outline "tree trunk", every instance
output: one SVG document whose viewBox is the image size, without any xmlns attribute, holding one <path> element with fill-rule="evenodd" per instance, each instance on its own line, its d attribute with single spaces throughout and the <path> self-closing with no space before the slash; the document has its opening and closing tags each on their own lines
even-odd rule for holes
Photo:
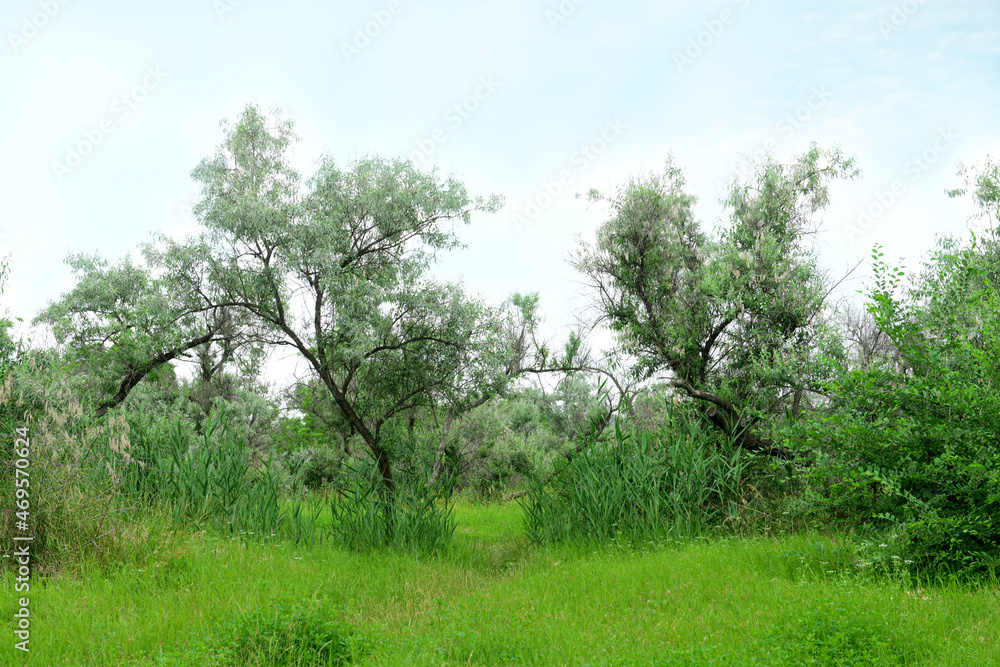
<svg viewBox="0 0 1000 667">
<path fill-rule="evenodd" d="M 395 486 L 389 453 L 380 443 L 378 438 L 368 427 L 356 412 L 342 390 L 337 386 L 329 372 L 317 363 L 315 366 L 321 378 L 333 397 L 335 403 L 349 423 L 359 433 L 366 443 L 378 467 L 387 499 L 391 502 L 394 496 Z"/>
<path fill-rule="evenodd" d="M 437 449 L 434 467 L 431 475 L 427 483 L 427 487 L 431 487 L 438 480 L 444 469 L 444 460 L 447 440 L 455 415 L 453 410 L 450 407 L 447 414 L 443 431 Z"/>
<path fill-rule="evenodd" d="M 729 401 L 713 394 L 696 389 L 688 381 L 676 379 L 669 382 L 672 386 L 682 389 L 691 397 L 711 404 L 707 410 L 706 415 L 711 423 L 722 431 L 729 437 L 734 437 L 734 444 L 750 451 L 762 452 L 772 456 L 786 460 L 791 460 L 795 458 L 794 454 L 787 448 L 777 444 L 772 440 L 760 437 L 750 432 L 744 419 L 741 419 L 737 410 Z"/>
<path fill-rule="evenodd" d="M 375 456 L 382 482 L 387 494 L 387 500 L 392 501 L 394 494 L 395 487 L 390 458 L 386 449 L 378 445 L 372 451 Z"/>
<path fill-rule="evenodd" d="M 708 408 L 706 414 L 713 425 L 720 429 L 728 436 L 732 438 L 735 436 L 734 444 L 746 450 L 760 452 L 786 460 L 791 460 L 795 458 L 791 451 L 769 439 L 762 438 L 750 432 L 746 427 L 745 420 L 737 420 L 735 415 L 725 415 L 717 406 L 713 405 Z"/>
</svg>

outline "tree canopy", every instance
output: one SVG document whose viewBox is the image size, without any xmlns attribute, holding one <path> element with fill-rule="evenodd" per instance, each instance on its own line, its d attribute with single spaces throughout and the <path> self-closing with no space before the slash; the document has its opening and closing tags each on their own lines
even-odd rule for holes
<svg viewBox="0 0 1000 667">
<path fill-rule="evenodd" d="M 616 335 L 621 352 L 635 359 L 635 374 L 644 378 L 667 372 L 672 384 L 694 398 L 712 404 L 708 415 L 726 431 L 751 410 L 758 415 L 772 414 L 790 401 L 798 411 L 803 391 L 816 390 L 826 369 L 820 349 L 832 343 L 823 315 L 830 284 L 804 240 L 816 229 L 815 216 L 828 202 L 828 184 L 832 179 L 856 176 L 853 161 L 838 152 L 815 148 L 786 165 L 769 158 L 756 170 L 756 179 L 748 183 L 734 181 L 725 203 L 730 212 L 729 225 L 714 240 L 703 232 L 692 211 L 697 198 L 686 192 L 683 171 L 669 160 L 664 173 L 631 180 L 611 195 L 591 194 L 594 199 L 607 201 L 611 217 L 599 228 L 594 244 L 582 243 L 574 256 L 575 265 L 588 279 L 595 295 L 599 322 L 605 322 Z M 764 440 L 745 435 L 743 445 L 788 455 Z"/>
<path fill-rule="evenodd" d="M 254 107 L 248 107 L 216 153 L 194 169 L 193 176 L 202 186 L 203 197 L 194 210 L 206 229 L 199 237 L 180 244 L 163 239 L 163 258 L 178 275 L 189 276 L 189 288 L 215 307 L 240 309 L 251 314 L 270 343 L 294 349 L 324 386 L 349 424 L 361 435 L 377 462 L 387 489 L 392 490 L 391 452 L 382 439 L 382 429 L 389 421 L 409 410 L 441 401 L 455 405 L 470 405 L 502 390 L 511 381 L 511 369 L 521 366 L 503 312 L 465 294 L 460 286 L 436 281 L 426 271 L 440 251 L 458 246 L 454 224 L 469 223 L 473 212 L 495 212 L 501 205 L 500 197 L 471 198 L 459 181 L 416 169 L 411 162 L 364 156 L 345 169 L 324 157 L 315 175 L 305 183 L 290 165 L 289 152 L 294 139 L 291 122 L 270 121 Z"/>
<path fill-rule="evenodd" d="M 40 312 L 32 323 L 50 325 L 58 343 L 65 345 L 72 361 L 81 365 L 99 415 L 122 403 L 142 380 L 172 361 L 186 358 L 197 351 L 205 365 L 216 353 L 211 350 L 213 344 L 223 347 L 219 357 L 204 372 L 217 372 L 247 341 L 244 334 L 247 322 L 232 310 L 207 304 L 196 295 L 183 289 L 175 273 L 156 271 L 156 254 L 148 248 L 144 253 L 149 265 L 135 264 L 128 256 L 114 265 L 97 255 L 72 254 L 66 259 L 76 275 L 76 286 Z"/>
</svg>

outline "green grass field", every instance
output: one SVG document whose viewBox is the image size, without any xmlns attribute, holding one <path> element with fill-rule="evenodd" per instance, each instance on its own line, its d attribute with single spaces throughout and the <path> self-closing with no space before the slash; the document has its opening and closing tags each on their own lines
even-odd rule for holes
<svg viewBox="0 0 1000 667">
<path fill-rule="evenodd" d="M 249 544 L 202 533 L 177 535 L 146 562 L 113 573 L 85 572 L 32 583 L 31 654 L 15 651 L 10 630 L 0 663 L 7 665 L 110 665 L 310 664 L 247 657 L 310 641 L 338 645 L 325 664 L 433 665 L 1000 665 L 1000 591 L 995 587 L 934 586 L 861 577 L 849 565 L 853 558 L 828 537 L 705 541 L 684 545 L 660 545 L 644 550 L 582 547 L 530 548 L 520 530 L 520 507 L 460 503 L 456 507 L 458 526 L 452 551 L 441 557 L 349 553 L 324 545 L 298 549 L 286 544 Z M 6 595 L 4 616 L 10 629 L 15 600 Z M 258 653 L 238 653 L 238 646 L 257 645 Z M 7 591 L 15 590 L 9 574 L 2 584 Z"/>
</svg>

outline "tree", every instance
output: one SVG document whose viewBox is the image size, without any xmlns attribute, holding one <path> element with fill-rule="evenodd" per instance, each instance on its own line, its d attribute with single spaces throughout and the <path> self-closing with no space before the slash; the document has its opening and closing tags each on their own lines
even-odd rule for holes
<svg viewBox="0 0 1000 667">
<path fill-rule="evenodd" d="M 582 243 L 574 257 L 575 266 L 586 275 L 596 295 L 597 318 L 615 332 L 621 352 L 637 360 L 633 372 L 644 380 L 666 371 L 671 385 L 708 406 L 707 416 L 728 435 L 769 415 L 780 413 L 789 401 L 797 413 L 805 392 L 819 391 L 822 378 L 830 371 L 829 356 L 842 353 L 823 313 L 830 285 L 804 240 L 817 229 L 813 217 L 828 204 L 828 182 L 857 174 L 851 159 L 815 147 L 786 166 L 768 158 L 751 184 L 734 181 L 725 203 L 730 211 L 730 225 L 714 241 L 702 232 L 694 214 L 695 197 L 685 192 L 683 172 L 669 160 L 664 173 L 630 181 L 611 196 L 591 192 L 592 199 L 607 201 L 612 217 L 598 230 L 595 244 Z M 738 440 L 743 447 L 789 458 L 792 452 L 744 429 Z"/>
<path fill-rule="evenodd" d="M 988 225 L 964 243 L 952 237 L 938 238 L 937 247 L 916 273 L 888 265 L 878 245 L 872 252 L 873 278 L 867 292 L 868 322 L 870 362 L 846 365 L 828 385 L 831 406 L 792 425 L 790 436 L 823 454 L 809 476 L 823 484 L 819 507 L 850 521 L 852 526 L 871 524 L 885 531 L 879 541 L 895 542 L 890 552 L 923 575 L 963 572 L 989 573 L 1000 559 L 1000 483 L 995 472 L 1000 461 L 1000 396 L 996 389 L 1000 380 L 1000 276 L 997 269 L 997 204 L 1000 199 L 1000 172 L 988 159 L 985 169 L 960 171 L 966 178 L 966 188 L 949 192 L 953 197 L 971 193 Z"/>
<path fill-rule="evenodd" d="M 24 351 L 24 345 L 11 336 L 10 331 L 15 323 L 8 317 L 9 313 L 5 313 L 0 319 L 0 376 L 5 378 L 17 360 L 18 356 Z M 0 294 L 3 293 L 9 274 L 10 265 L 7 257 L 0 259 Z"/>
<path fill-rule="evenodd" d="M 82 369 L 92 393 L 97 417 L 121 404 L 141 381 L 176 359 L 185 359 L 198 349 L 204 357 L 211 344 L 220 343 L 227 350 L 220 365 L 229 360 L 233 350 L 244 344 L 243 323 L 231 309 L 208 306 L 195 295 L 183 290 L 173 275 L 154 272 L 158 255 L 150 247 L 144 254 L 150 266 L 137 265 L 127 256 L 115 266 L 97 255 L 71 254 L 66 261 L 76 274 L 76 286 L 56 302 L 52 302 L 36 316 L 32 323 L 50 325 L 58 343 L 67 346 L 67 353 Z"/>
<path fill-rule="evenodd" d="M 435 406 L 440 398 L 458 406 L 473 405 L 502 390 L 511 381 L 510 370 L 519 366 L 500 311 L 465 295 L 460 286 L 434 281 L 427 272 L 438 252 L 458 245 L 454 224 L 470 222 L 472 212 L 499 210 L 499 197 L 471 199 L 460 181 L 417 170 L 409 161 L 365 157 L 344 170 L 325 157 L 304 189 L 299 174 L 290 166 L 288 152 L 295 138 L 289 121 L 271 123 L 253 106 L 247 108 L 235 126 L 228 126 L 225 140 L 215 155 L 202 161 L 192 174 L 204 190 L 195 211 L 206 231 L 183 245 L 164 239 L 163 256 L 175 275 L 188 277 L 188 288 L 216 308 L 237 308 L 253 317 L 269 343 L 292 348 L 305 361 L 350 426 L 362 437 L 377 465 L 386 493 L 393 494 L 392 448 L 383 439 L 383 429 L 416 408 Z"/>
<path fill-rule="evenodd" d="M 978 207 L 978 211 L 972 216 L 972 222 L 982 230 L 977 235 L 979 247 L 987 263 L 989 277 L 995 283 L 1000 281 L 1000 162 L 988 156 L 982 166 L 959 166 L 959 175 L 965 182 L 964 186 L 948 191 L 948 195 L 954 198 L 969 196 Z"/>
<path fill-rule="evenodd" d="M 889 335 L 878 326 L 874 316 L 869 310 L 850 304 L 844 309 L 842 323 L 845 341 L 849 344 L 847 367 L 864 370 L 880 364 L 888 364 L 900 369 L 903 362 Z"/>
<path fill-rule="evenodd" d="M 342 450 L 345 455 L 350 453 L 349 446 L 351 427 L 333 401 L 329 390 L 314 377 L 294 383 L 286 392 L 286 405 L 294 411 L 302 413 L 300 417 L 285 420 L 297 429 L 296 441 L 311 441 L 326 448 Z"/>
</svg>

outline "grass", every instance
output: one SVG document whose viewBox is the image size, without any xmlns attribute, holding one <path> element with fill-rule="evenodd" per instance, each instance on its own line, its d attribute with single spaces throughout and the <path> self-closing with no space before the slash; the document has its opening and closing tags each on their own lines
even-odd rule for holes
<svg viewBox="0 0 1000 667">
<path fill-rule="evenodd" d="M 287 543 L 256 544 L 200 533 L 175 535 L 146 561 L 107 573 L 84 571 L 31 585 L 31 654 L 14 651 L 12 638 L 0 651 L 0 665 L 109 665 L 314 664 L 422 665 L 987 665 L 1000 663 L 1000 619 L 996 587 L 933 586 L 897 579 L 879 581 L 853 573 L 851 552 L 829 538 L 815 536 L 652 545 L 646 550 L 573 546 L 530 548 L 521 528 L 519 506 L 478 505 L 459 500 L 454 511 L 458 524 L 451 552 L 440 557 L 353 553 L 321 545 L 296 548 Z M 0 608 L 9 629 L 15 604 L 12 592 Z M 323 663 L 302 660 L 308 647 L 324 656 Z M 14 591 L 10 575 L 2 581 L 3 590 Z"/>
</svg>

